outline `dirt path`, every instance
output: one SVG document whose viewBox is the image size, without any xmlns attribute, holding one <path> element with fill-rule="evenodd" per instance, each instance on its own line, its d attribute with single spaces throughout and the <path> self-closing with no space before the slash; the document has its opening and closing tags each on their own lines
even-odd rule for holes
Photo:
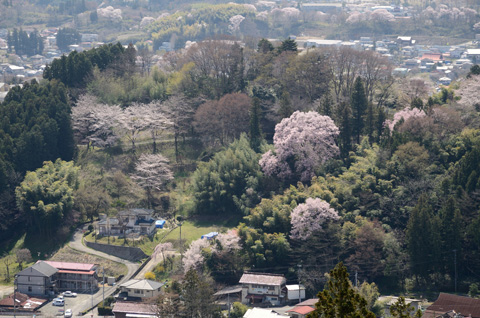
<svg viewBox="0 0 480 318">
<path fill-rule="evenodd" d="M 10 286 L 0 285 L 0 299 L 2 299 L 6 296 L 12 294 L 14 290 L 13 291 L 13 286 Z"/>
</svg>

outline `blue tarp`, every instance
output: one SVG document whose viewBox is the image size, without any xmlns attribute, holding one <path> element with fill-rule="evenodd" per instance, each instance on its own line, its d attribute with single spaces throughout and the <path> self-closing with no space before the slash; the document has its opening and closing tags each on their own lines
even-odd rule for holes
<svg viewBox="0 0 480 318">
<path fill-rule="evenodd" d="M 163 228 L 166 222 L 165 220 L 158 220 L 155 222 L 156 228 Z"/>
<path fill-rule="evenodd" d="M 209 240 L 213 238 L 218 235 L 218 232 L 211 232 L 207 234 L 201 236 L 202 239 L 205 238 Z"/>
</svg>

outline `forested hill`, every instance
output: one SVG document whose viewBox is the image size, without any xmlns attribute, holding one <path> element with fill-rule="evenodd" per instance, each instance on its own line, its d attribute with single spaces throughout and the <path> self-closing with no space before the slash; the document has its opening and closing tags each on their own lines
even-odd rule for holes
<svg viewBox="0 0 480 318">
<path fill-rule="evenodd" d="M 362 281 L 375 282 L 384 290 L 453 291 L 455 275 L 458 280 L 458 290 L 466 292 L 480 269 L 479 159 L 480 139 L 477 90 L 480 80 L 477 67 L 455 84 L 433 93 L 425 77 L 393 78 L 391 62 L 371 51 L 358 51 L 347 47 L 311 49 L 298 53 L 295 41 L 287 39 L 277 47 L 263 39 L 253 46 L 227 40 L 205 40 L 183 50 L 165 54 L 160 63 L 151 68 L 142 63 L 133 46 L 109 45 L 57 59 L 46 68 L 43 81 L 12 90 L 0 106 L 2 197 L 0 212 L 4 215 L 0 240 L 7 240 L 20 223 L 29 236 L 65 238 L 76 223 L 95 218 L 100 213 L 114 214 L 125 207 L 147 207 L 172 220 L 177 216 L 195 221 L 225 220 L 236 229 L 225 234 L 217 246 L 206 249 L 205 241 L 193 241 L 185 253 L 183 268 L 204 269 L 219 283 L 235 283 L 244 269 L 283 273 L 291 280 L 299 263 L 310 296 L 323 288 L 326 273 L 340 260 Z M 40 225 L 46 229 L 35 233 Z"/>
</svg>

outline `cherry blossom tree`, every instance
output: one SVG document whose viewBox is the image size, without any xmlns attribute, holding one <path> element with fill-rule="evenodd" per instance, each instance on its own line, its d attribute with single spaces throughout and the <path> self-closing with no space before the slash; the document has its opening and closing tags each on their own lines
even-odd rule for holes
<svg viewBox="0 0 480 318">
<path fill-rule="evenodd" d="M 386 120 L 385 122 L 385 126 L 387 126 L 391 132 L 392 132 L 398 122 L 402 120 L 407 121 L 409 118 L 422 117 L 426 116 L 425 112 L 417 108 L 408 108 L 408 107 L 396 113 L 395 114 L 393 120 Z"/>
<path fill-rule="evenodd" d="M 153 190 L 159 191 L 163 190 L 167 183 L 173 179 L 173 174 L 168 165 L 168 160 L 162 154 L 142 154 L 139 159 L 135 167 L 135 170 L 131 177 L 139 185 L 147 191 L 147 197 L 150 204 L 151 202 Z"/>
<path fill-rule="evenodd" d="M 87 149 L 91 146 L 107 147 L 112 146 L 118 141 L 119 137 L 116 133 L 113 128 L 117 126 L 118 115 L 122 113 L 121 108 L 117 105 L 111 106 L 104 104 L 98 103 L 94 97 L 90 95 L 82 95 L 78 100 L 76 104 L 72 109 L 72 124 L 75 135 L 79 143 L 87 145 Z"/>
<path fill-rule="evenodd" d="M 183 263 L 184 271 L 187 272 L 191 268 L 197 269 L 201 267 L 205 261 L 204 250 L 208 248 L 210 253 L 216 255 L 220 254 L 232 256 L 233 251 L 241 249 L 240 238 L 234 230 L 231 230 L 225 233 L 221 233 L 216 236 L 214 240 L 200 239 L 193 241 L 188 249 L 184 254 Z"/>
<path fill-rule="evenodd" d="M 290 237 L 294 239 L 307 240 L 316 230 L 321 230 L 324 223 L 330 220 L 338 220 L 340 215 L 325 201 L 318 198 L 307 198 L 306 202 L 297 206 L 291 213 L 291 220 L 292 228 Z"/>
<path fill-rule="evenodd" d="M 152 258 L 154 259 L 160 254 L 162 255 L 163 261 L 164 266 L 165 264 L 165 252 L 168 251 L 173 250 L 173 244 L 170 242 L 166 242 L 164 243 L 159 243 L 155 248 L 153 253 L 152 254 Z"/>
<path fill-rule="evenodd" d="M 205 248 L 210 247 L 210 241 L 203 239 L 199 239 L 192 242 L 187 250 L 184 254 L 183 259 L 183 263 L 184 273 L 188 272 L 188 270 L 192 268 L 197 269 L 203 264 L 205 259 L 202 253 Z"/>
<path fill-rule="evenodd" d="M 339 130 L 330 117 L 321 115 L 316 112 L 311 111 L 306 113 L 297 111 L 288 118 L 283 119 L 275 128 L 274 143 L 275 151 L 269 151 L 263 155 L 259 163 L 266 175 L 277 175 L 280 179 L 294 181 L 292 180 L 310 181 L 313 176 L 316 168 L 323 163 L 339 154 L 339 149 L 335 142 L 335 137 L 339 136 Z"/>
</svg>

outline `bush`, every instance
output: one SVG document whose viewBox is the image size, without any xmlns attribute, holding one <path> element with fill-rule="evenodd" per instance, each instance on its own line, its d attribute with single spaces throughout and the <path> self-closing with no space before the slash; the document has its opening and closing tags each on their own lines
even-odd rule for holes
<svg viewBox="0 0 480 318">
<path fill-rule="evenodd" d="M 100 302 L 97 308 L 98 308 L 98 315 L 100 316 L 113 315 L 112 308 L 111 304 L 114 302 L 114 297 L 110 296 L 111 297 L 107 297 L 104 301 Z"/>
</svg>

